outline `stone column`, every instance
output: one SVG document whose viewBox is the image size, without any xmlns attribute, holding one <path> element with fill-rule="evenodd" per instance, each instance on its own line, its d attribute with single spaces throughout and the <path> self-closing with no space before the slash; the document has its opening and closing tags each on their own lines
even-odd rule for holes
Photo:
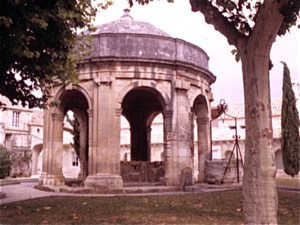
<svg viewBox="0 0 300 225">
<path fill-rule="evenodd" d="M 165 186 L 171 183 L 170 177 L 172 176 L 173 170 L 172 151 L 173 136 L 174 136 L 172 132 L 172 119 L 173 111 L 171 110 L 165 110 L 164 113 L 164 156 L 165 170 L 165 174 L 163 182 Z"/>
<path fill-rule="evenodd" d="M 94 163 L 93 156 L 94 149 L 93 142 L 93 111 L 94 110 L 90 109 L 88 111 L 87 109 L 88 115 L 88 122 L 89 126 L 88 127 L 88 153 L 89 157 L 88 162 L 88 175 L 95 175 L 96 173 L 96 171 L 94 171 L 95 165 L 94 167 L 93 161 Z"/>
<path fill-rule="evenodd" d="M 46 183 L 46 178 L 48 173 L 48 169 L 50 164 L 49 154 L 50 150 L 51 136 L 51 131 L 52 125 L 51 121 L 51 116 L 49 112 L 49 110 L 45 109 L 44 112 L 44 117 L 43 128 L 44 126 L 43 133 L 43 147 L 42 152 L 43 150 L 42 167 L 42 171 L 39 178 L 38 183 L 40 185 L 45 185 Z"/>
<path fill-rule="evenodd" d="M 89 159 L 91 172 L 85 181 L 86 187 L 92 187 L 96 190 L 105 191 L 110 191 L 110 189 L 123 189 L 123 183 L 120 174 L 116 175 L 118 168 L 115 168 L 116 162 L 120 163 L 120 140 L 117 144 L 116 141 L 120 139 L 117 135 L 115 130 L 116 126 L 115 103 L 114 88 L 111 81 L 107 78 L 99 77 L 94 79 L 97 85 L 94 90 L 94 100 L 93 117 L 89 117 L 89 123 L 92 124 L 92 141 L 92 148 L 89 154 L 90 158 Z M 117 118 L 120 119 L 120 114 Z"/>
<path fill-rule="evenodd" d="M 149 125 L 146 127 L 147 133 L 147 161 L 151 162 L 151 132 L 152 128 L 151 130 L 151 125 Z"/>
<path fill-rule="evenodd" d="M 198 167 L 199 171 L 198 180 L 200 182 L 204 182 L 205 180 L 205 160 L 207 160 L 209 155 L 209 135 L 208 137 L 209 131 L 209 119 L 207 118 L 197 118 L 196 120 L 197 124 L 198 144 Z"/>
<path fill-rule="evenodd" d="M 64 177 L 62 173 L 63 157 L 63 124 L 64 116 L 63 114 L 59 114 L 53 113 L 52 115 L 51 113 L 53 126 L 52 129 L 52 155 L 51 160 L 52 158 L 51 169 L 52 180 L 51 184 L 56 186 L 60 185 L 64 185 Z"/>
</svg>

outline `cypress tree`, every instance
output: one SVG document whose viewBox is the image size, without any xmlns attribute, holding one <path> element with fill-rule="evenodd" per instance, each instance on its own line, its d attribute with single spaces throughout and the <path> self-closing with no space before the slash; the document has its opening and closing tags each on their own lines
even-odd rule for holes
<svg viewBox="0 0 300 225">
<path fill-rule="evenodd" d="M 284 68 L 283 77 L 282 100 L 281 123 L 281 140 L 282 156 L 284 168 L 285 173 L 292 176 L 297 175 L 299 171 L 299 166 L 300 162 L 299 161 L 300 157 L 299 146 L 299 116 L 298 111 L 296 105 L 296 101 L 294 92 L 292 86 L 290 75 L 290 71 L 285 62 L 282 62 Z"/>
</svg>

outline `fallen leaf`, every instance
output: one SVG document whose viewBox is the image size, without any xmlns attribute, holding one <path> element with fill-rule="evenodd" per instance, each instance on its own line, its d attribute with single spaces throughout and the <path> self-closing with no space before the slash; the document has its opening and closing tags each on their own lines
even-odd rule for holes
<svg viewBox="0 0 300 225">
<path fill-rule="evenodd" d="M 238 212 L 241 212 L 242 210 L 243 209 L 239 208 L 235 210 Z"/>
<path fill-rule="evenodd" d="M 94 208 L 90 205 L 89 204 L 89 209 L 92 210 Z"/>
<path fill-rule="evenodd" d="M 144 200 L 145 203 L 149 203 L 149 201 L 146 197 Z"/>
<path fill-rule="evenodd" d="M 43 224 L 48 223 L 47 221 L 44 221 L 42 222 Z"/>
<path fill-rule="evenodd" d="M 4 206 L 3 209 L 6 209 L 7 207 L 8 206 Z"/>
<path fill-rule="evenodd" d="M 41 211 L 39 210 L 41 209 L 37 208 L 37 212 Z"/>
<path fill-rule="evenodd" d="M 75 220 L 77 220 L 81 217 L 79 215 L 73 214 L 73 219 Z"/>
<path fill-rule="evenodd" d="M 47 207 L 47 206 L 43 208 L 46 210 L 50 210 L 51 208 L 52 207 Z"/>
<path fill-rule="evenodd" d="M 82 205 L 87 205 L 87 202 L 83 202 L 85 203 L 82 203 Z"/>
</svg>

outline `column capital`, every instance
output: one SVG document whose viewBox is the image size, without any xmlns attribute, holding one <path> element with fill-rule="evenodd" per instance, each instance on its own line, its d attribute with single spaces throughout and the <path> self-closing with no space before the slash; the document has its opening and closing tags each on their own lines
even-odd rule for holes
<svg viewBox="0 0 300 225">
<path fill-rule="evenodd" d="M 87 111 L 88 115 L 88 117 L 92 117 L 93 115 L 93 110 L 92 109 L 88 109 Z"/>
<path fill-rule="evenodd" d="M 197 124 L 208 124 L 209 122 L 209 118 L 197 118 L 196 120 Z"/>
<path fill-rule="evenodd" d="M 53 122 L 54 120 L 63 121 L 65 116 L 64 114 L 52 113 L 51 115 L 52 117 Z"/>
<path fill-rule="evenodd" d="M 121 116 L 123 109 L 122 108 L 119 108 L 115 109 L 115 116 Z"/>
<path fill-rule="evenodd" d="M 165 118 L 169 118 L 173 116 L 172 115 L 173 111 L 171 110 L 165 110 L 164 113 L 163 113 Z"/>
</svg>

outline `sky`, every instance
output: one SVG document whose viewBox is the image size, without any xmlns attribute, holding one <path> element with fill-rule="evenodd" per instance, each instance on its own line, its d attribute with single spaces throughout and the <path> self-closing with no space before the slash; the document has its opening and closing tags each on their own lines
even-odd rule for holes
<svg viewBox="0 0 300 225">
<path fill-rule="evenodd" d="M 144 6 L 135 3 L 131 10 L 130 14 L 134 20 L 147 22 L 152 24 L 158 28 L 164 31 L 174 38 L 179 38 L 196 45 L 203 49 L 207 53 L 210 58 L 209 63 L 209 69 L 217 78 L 216 82 L 212 85 L 212 91 L 214 95 L 214 101 L 211 105 L 217 105 L 223 98 L 227 103 L 240 102 L 244 102 L 241 63 L 236 62 L 234 56 L 230 53 L 235 47 L 229 45 L 226 38 L 221 34 L 211 25 L 206 24 L 204 17 L 200 12 L 192 12 L 191 7 L 188 0 L 174 0 L 176 3 L 168 3 L 167 0 L 155 0 L 148 5 Z M 274 66 L 270 72 L 271 98 L 281 98 L 282 92 L 282 79 L 283 69 L 281 61 L 286 62 L 291 72 L 291 80 L 299 83 L 300 73 L 299 67 L 300 63 L 300 29 L 293 27 L 290 32 L 283 37 L 277 37 L 276 41 L 273 45 L 271 53 L 271 59 Z M 117 20 L 123 15 L 123 9 L 130 8 L 126 0 L 114 0 L 114 4 L 107 9 L 98 13 L 95 23 L 97 25 Z"/>
</svg>

